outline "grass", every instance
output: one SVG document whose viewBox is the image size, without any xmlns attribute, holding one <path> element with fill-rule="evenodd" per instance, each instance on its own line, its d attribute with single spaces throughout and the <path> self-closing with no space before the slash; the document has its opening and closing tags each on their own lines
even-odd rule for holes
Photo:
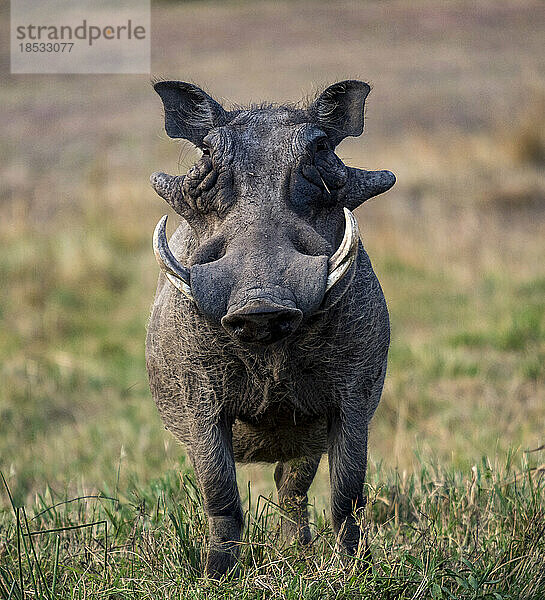
<svg viewBox="0 0 545 600">
<path fill-rule="evenodd" d="M 368 487 L 369 502 L 364 524 L 373 557 L 373 566 L 360 556 L 352 563 L 339 563 L 333 552 L 334 538 L 324 513 L 310 506 L 315 535 L 310 547 L 282 546 L 278 529 L 279 511 L 270 497 L 252 497 L 250 485 L 245 492 L 246 526 L 241 546 L 240 577 L 218 583 L 202 578 L 206 521 L 201 500 L 190 471 L 186 466 L 112 496 L 111 490 L 103 490 L 94 495 L 65 499 L 48 489 L 28 511 L 12 502 L 11 512 L 5 512 L 0 519 L 4 542 L 0 548 L 0 596 L 2 600 L 32 597 L 52 600 L 58 598 L 288 598 L 483 599 L 513 599 L 540 600 L 545 593 L 545 466 L 531 468 L 527 457 L 519 454 L 500 467 L 485 459 L 464 474 L 422 464 L 411 476 L 373 466 Z"/>
<path fill-rule="evenodd" d="M 145 76 L 12 76 L 0 90 L 8 118 L 1 132 L 0 307 L 0 469 L 7 485 L 0 484 L 0 599 L 29 598 L 216 598 L 235 595 L 245 598 L 544 598 L 543 485 L 545 402 L 544 94 L 543 12 L 538 2 L 410 3 L 396 0 L 385 2 L 163 3 L 153 7 L 153 74 L 196 82 L 214 95 L 239 102 L 295 99 L 337 79 L 360 77 L 373 83 L 362 140 L 346 140 L 338 150 L 349 165 L 393 169 L 399 180 L 393 190 L 357 211 L 363 238 L 387 297 L 393 323 L 390 362 L 383 398 L 372 423 L 366 525 L 374 559 L 372 570 L 341 568 L 332 557 L 325 459 L 309 495 L 316 539 L 309 549 L 279 548 L 271 470 L 258 465 L 238 470 L 247 519 L 240 579 L 216 585 L 200 577 L 206 522 L 183 451 L 163 428 L 148 391 L 144 362 L 145 326 L 158 272 L 150 247 L 151 231 L 166 206 L 148 189 L 147 174 L 158 169 L 181 174 L 192 164 L 192 150 L 165 139 L 160 106 Z"/>
</svg>

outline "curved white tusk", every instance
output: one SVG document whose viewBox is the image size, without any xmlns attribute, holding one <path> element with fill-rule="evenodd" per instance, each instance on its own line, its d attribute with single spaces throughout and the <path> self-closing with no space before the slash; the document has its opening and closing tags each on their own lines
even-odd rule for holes
<svg viewBox="0 0 545 600">
<path fill-rule="evenodd" d="M 342 279 L 354 262 L 357 256 L 359 239 L 359 229 L 357 221 L 350 209 L 344 208 L 345 222 L 345 230 L 343 239 L 337 250 L 328 261 L 328 275 L 326 287 L 326 292 Z"/>
<path fill-rule="evenodd" d="M 168 241 L 166 235 L 166 223 L 169 215 L 164 215 L 157 224 L 153 236 L 153 248 L 156 259 L 161 269 L 165 274 L 169 281 L 180 291 L 189 298 L 193 300 L 190 284 L 190 270 L 179 263 L 172 253 L 168 245 Z"/>
</svg>

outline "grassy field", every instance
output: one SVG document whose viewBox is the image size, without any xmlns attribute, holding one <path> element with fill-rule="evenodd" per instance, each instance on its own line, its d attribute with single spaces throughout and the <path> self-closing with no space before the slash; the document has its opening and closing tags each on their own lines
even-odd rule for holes
<svg viewBox="0 0 545 600">
<path fill-rule="evenodd" d="M 129 599 L 138 598 L 290 598 L 481 599 L 544 598 L 545 519 L 543 487 L 536 482 L 544 475 L 526 466 L 521 473 L 510 460 L 500 467 L 485 460 L 473 467 L 471 478 L 424 464 L 409 476 L 375 469 L 368 484 L 369 505 L 366 516 L 366 531 L 373 553 L 373 564 L 360 555 L 349 565 L 339 563 L 333 552 L 334 540 L 326 516 L 314 507 L 310 510 L 316 536 L 309 547 L 282 547 L 279 537 L 278 508 L 270 498 L 252 496 L 250 485 L 245 493 L 247 506 L 245 535 L 241 543 L 240 577 L 219 582 L 203 579 L 203 541 L 207 530 L 200 497 L 188 469 L 182 464 L 180 474 L 172 472 L 123 493 L 104 492 L 58 504 L 50 488 L 38 497 L 31 514 L 13 504 L 14 517 L 5 528 L 8 543 L 3 551 L 4 566 L 0 567 L 0 593 L 5 598 L 23 598 L 20 589 L 29 590 L 24 597 Z"/>
<path fill-rule="evenodd" d="M 6 483 L 0 481 L 0 598 L 369 598 L 541 599 L 545 597 L 545 449 L 545 59 L 542 49 L 545 12 L 540 2 L 437 3 L 426 1 L 412 5 L 402 2 L 337 3 L 159 3 L 153 8 L 153 68 L 156 75 L 195 81 L 220 98 L 245 101 L 296 99 L 345 76 L 372 81 L 364 138 L 343 143 L 338 151 L 349 165 L 393 169 L 399 180 L 394 190 L 357 211 L 362 236 L 388 299 L 392 324 L 390 363 L 383 399 L 371 426 L 368 506 L 366 522 L 375 565 L 342 568 L 334 561 L 327 512 L 327 466 L 324 460 L 310 494 L 316 538 L 309 549 L 279 548 L 271 469 L 256 465 L 240 469 L 240 488 L 248 512 L 240 579 L 218 587 L 200 577 L 206 528 L 201 505 L 184 452 L 163 429 L 148 390 L 144 364 L 145 328 L 158 270 L 151 251 L 151 231 L 166 207 L 148 187 L 148 174 L 156 169 L 182 173 L 192 163 L 193 149 L 166 139 L 159 104 L 145 76 L 9 76 L 0 93 L 7 119 L 1 134 L 0 305 L 0 470 Z"/>
</svg>

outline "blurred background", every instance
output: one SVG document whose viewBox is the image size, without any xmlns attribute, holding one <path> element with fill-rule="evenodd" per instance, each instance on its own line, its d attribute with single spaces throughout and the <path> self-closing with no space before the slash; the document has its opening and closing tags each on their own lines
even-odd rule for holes
<svg viewBox="0 0 545 600">
<path fill-rule="evenodd" d="M 346 140 L 337 151 L 348 165 L 394 171 L 399 181 L 392 191 L 357 210 L 362 236 L 384 289 L 393 321 L 390 365 L 383 398 L 372 424 L 370 447 L 371 471 L 380 464 L 410 473 L 417 460 L 436 460 L 455 469 L 468 469 L 483 456 L 503 460 L 511 450 L 532 450 L 545 442 L 545 6 L 541 1 L 423 2 L 154 2 L 152 6 L 152 75 L 195 82 L 224 104 L 308 98 L 327 85 L 346 78 L 361 78 L 371 83 L 363 138 Z M 31 501 L 37 493 L 129 489 L 181 466 L 184 452 L 163 429 L 149 392 L 144 363 L 145 328 L 159 272 L 150 246 L 153 228 L 168 206 L 149 188 L 149 173 L 158 170 L 183 174 L 196 157 L 190 145 L 169 139 L 164 132 L 161 103 L 145 75 L 8 75 L 2 85 L 0 264 L 0 466 L 16 499 Z M 241 483 L 250 476 L 254 489 L 268 493 L 272 488 L 272 469 L 258 466 L 241 469 Z M 326 493 L 325 467 L 313 488 L 317 498 Z M 2 15 L 4 31 L 9 31 L 9 17 Z"/>
</svg>

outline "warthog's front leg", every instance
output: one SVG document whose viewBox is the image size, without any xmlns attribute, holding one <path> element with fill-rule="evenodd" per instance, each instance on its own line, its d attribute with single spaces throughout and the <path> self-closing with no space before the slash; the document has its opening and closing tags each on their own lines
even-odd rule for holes
<svg viewBox="0 0 545 600">
<path fill-rule="evenodd" d="M 205 417 L 201 416 L 193 422 L 193 440 L 191 451 L 194 468 L 204 500 L 205 510 L 209 519 L 209 546 L 206 564 L 206 572 L 210 577 L 219 578 L 226 573 L 235 565 L 243 522 L 243 518 L 236 478 L 235 464 L 233 455 L 230 424 L 223 420 L 214 420 L 210 415 Z"/>
<path fill-rule="evenodd" d="M 331 509 L 333 526 L 337 537 L 337 550 L 342 554 L 355 555 L 360 539 L 361 532 L 354 515 L 362 511 L 365 506 L 364 484 L 367 461 L 367 423 L 362 414 L 349 413 L 341 413 L 336 415 L 331 419 L 329 429 L 329 446 L 328 450 L 331 490 Z"/>
<path fill-rule="evenodd" d="M 308 521 L 308 512 L 307 507 L 308 501 L 307 492 L 314 478 L 321 456 L 307 457 L 278 463 L 275 470 L 274 477 L 278 492 L 279 503 L 284 513 L 281 524 L 283 538 L 289 542 L 296 540 L 303 544 L 309 543 L 311 539 L 311 534 Z"/>
</svg>

